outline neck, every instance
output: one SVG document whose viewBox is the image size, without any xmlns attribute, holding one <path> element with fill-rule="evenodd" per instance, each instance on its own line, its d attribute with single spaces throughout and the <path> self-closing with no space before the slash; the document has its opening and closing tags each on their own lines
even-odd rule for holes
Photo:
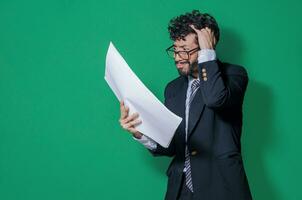
<svg viewBox="0 0 302 200">
<path fill-rule="evenodd" d="M 198 65 L 197 61 L 193 63 L 192 63 L 190 67 L 190 71 L 191 71 L 190 75 L 194 78 L 196 78 L 194 79 L 198 78 L 199 74 L 198 73 Z"/>
<path fill-rule="evenodd" d="M 195 79 L 199 78 L 198 77 L 198 73 L 194 73 L 194 74 L 189 75 Z"/>
<path fill-rule="evenodd" d="M 198 72 L 196 73 L 190 74 L 189 76 L 195 79 L 197 79 L 199 77 Z"/>
</svg>

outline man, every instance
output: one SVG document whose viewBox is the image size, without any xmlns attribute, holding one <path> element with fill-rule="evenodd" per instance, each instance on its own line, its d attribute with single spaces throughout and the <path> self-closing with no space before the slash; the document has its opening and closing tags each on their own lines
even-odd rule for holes
<svg viewBox="0 0 302 200">
<path fill-rule="evenodd" d="M 242 106 L 245 92 L 248 82 L 247 72 L 243 67 L 236 65 L 222 62 L 216 58 L 215 48 L 219 39 L 219 28 L 214 18 L 208 14 L 203 14 L 195 10 L 189 13 L 173 18 L 170 22 L 168 28 L 170 37 L 175 43 L 166 51 L 173 57 L 180 76 L 168 83 L 165 89 L 165 106 L 177 115 L 184 119 L 177 129 L 173 138 L 168 148 L 164 148 L 151 139 L 136 130 L 135 126 L 142 122 L 138 117 L 138 113 L 128 115 L 129 110 L 121 101 L 121 116 L 120 123 L 123 128 L 131 133 L 135 139 L 142 143 L 155 156 L 169 156 L 173 158 L 166 172 L 168 179 L 167 191 L 165 199 L 170 200 L 180 199 L 208 200 L 247 200 L 252 199 L 242 160 L 241 152 Z"/>
</svg>

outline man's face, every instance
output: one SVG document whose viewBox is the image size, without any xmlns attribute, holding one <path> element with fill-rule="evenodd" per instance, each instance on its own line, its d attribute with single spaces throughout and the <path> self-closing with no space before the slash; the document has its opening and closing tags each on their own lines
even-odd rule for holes
<svg viewBox="0 0 302 200">
<path fill-rule="evenodd" d="M 190 75 L 196 77 L 198 76 L 198 65 L 197 61 L 198 55 L 198 47 L 196 35 L 192 33 L 187 35 L 184 39 L 185 40 L 179 39 L 181 40 L 175 40 L 174 45 L 174 51 L 176 52 L 180 52 L 175 54 L 174 58 L 177 69 L 180 75 L 186 76 Z M 197 49 L 193 51 L 192 51 L 187 54 L 184 52 L 182 53 L 179 51 L 189 51 L 193 49 Z M 189 56 L 184 56 L 187 55 L 188 55 Z"/>
</svg>

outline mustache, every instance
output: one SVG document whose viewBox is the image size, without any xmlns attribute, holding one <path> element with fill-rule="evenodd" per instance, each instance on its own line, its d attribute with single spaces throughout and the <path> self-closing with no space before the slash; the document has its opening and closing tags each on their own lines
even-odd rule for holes
<svg viewBox="0 0 302 200">
<path fill-rule="evenodd" d="M 180 61 L 175 61 L 175 65 L 180 64 L 192 64 L 188 61 L 190 60 L 182 60 Z"/>
</svg>

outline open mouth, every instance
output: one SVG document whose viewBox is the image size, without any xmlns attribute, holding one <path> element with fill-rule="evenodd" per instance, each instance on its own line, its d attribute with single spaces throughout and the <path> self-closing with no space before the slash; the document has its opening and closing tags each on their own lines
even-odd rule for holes
<svg viewBox="0 0 302 200">
<path fill-rule="evenodd" d="M 177 67 L 178 68 L 182 68 L 184 65 L 189 64 L 190 64 L 190 62 L 185 60 L 181 61 L 176 61 L 175 63 Z"/>
</svg>

